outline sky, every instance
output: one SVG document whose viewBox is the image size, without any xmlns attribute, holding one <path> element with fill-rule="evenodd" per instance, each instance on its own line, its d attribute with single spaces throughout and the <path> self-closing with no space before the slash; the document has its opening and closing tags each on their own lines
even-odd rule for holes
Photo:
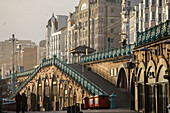
<svg viewBox="0 0 170 113">
<path fill-rule="evenodd" d="M 77 7 L 79 0 L 0 0 L 0 41 L 8 40 L 8 39 L 12 37 L 12 34 L 15 34 L 15 37 L 19 40 L 31 40 L 37 44 L 41 41 L 39 40 L 43 40 L 45 39 L 46 27 L 48 20 L 52 15 L 53 11 L 55 15 L 67 15 L 68 17 L 69 12 L 73 12 L 76 5 Z"/>
</svg>

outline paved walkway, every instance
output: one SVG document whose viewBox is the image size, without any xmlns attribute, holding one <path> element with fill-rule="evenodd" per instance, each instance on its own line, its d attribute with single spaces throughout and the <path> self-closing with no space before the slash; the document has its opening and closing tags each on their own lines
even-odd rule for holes
<svg viewBox="0 0 170 113">
<path fill-rule="evenodd" d="M 138 113 L 136 112 L 131 110 L 123 109 L 111 109 L 105 110 L 101 109 L 99 110 L 83 110 L 83 113 Z M 48 111 L 50 112 L 46 111 L 45 113 L 67 113 L 67 111 Z M 33 111 L 31 112 L 24 112 L 27 113 L 43 113 L 41 112 Z M 14 112 L 6 112 L 9 113 L 16 113 Z"/>
</svg>

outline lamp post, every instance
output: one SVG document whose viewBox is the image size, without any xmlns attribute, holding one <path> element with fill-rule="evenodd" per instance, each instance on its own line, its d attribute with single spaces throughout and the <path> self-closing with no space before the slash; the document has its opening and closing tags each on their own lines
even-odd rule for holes
<svg viewBox="0 0 170 113">
<path fill-rule="evenodd" d="M 91 0 L 88 0 L 88 7 L 89 5 L 88 13 L 89 11 L 88 20 L 88 25 L 89 23 L 88 28 L 88 45 L 90 48 L 90 14 L 91 16 L 90 4 Z"/>
<path fill-rule="evenodd" d="M 82 77 L 84 74 L 84 57 L 87 56 L 83 54 L 81 57 L 83 58 L 82 71 Z"/>
<path fill-rule="evenodd" d="M 147 96 L 148 98 L 147 91 L 147 85 L 146 87 L 147 79 L 146 71 L 147 67 L 147 52 L 151 50 L 147 48 L 142 48 L 144 49 L 140 49 L 140 51 L 145 51 L 145 65 L 144 78 L 144 104 L 145 110 L 144 108 L 145 112 L 146 113 L 148 113 L 148 102 L 147 104 L 148 99 Z"/>
<path fill-rule="evenodd" d="M 16 39 L 14 34 L 12 34 L 12 38 L 9 39 L 10 43 L 12 40 L 13 48 L 13 59 L 12 66 L 13 64 L 12 68 L 13 72 L 12 77 L 12 94 L 14 94 L 15 88 L 15 83 L 14 70 L 14 42 L 16 41 L 17 43 L 18 39 Z"/>
<path fill-rule="evenodd" d="M 83 26 L 82 28 L 80 21 L 77 28 L 79 31 L 79 41 L 78 46 L 82 45 L 81 44 L 80 41 L 80 37 L 81 35 L 80 34 L 82 33 L 80 33 L 82 29 L 84 31 L 85 30 Z"/>
<path fill-rule="evenodd" d="M 127 36 L 128 45 L 130 42 L 130 35 L 129 37 L 130 32 L 129 34 L 130 28 L 129 30 L 130 26 L 129 28 L 130 18 L 130 11 L 132 10 L 132 6 L 131 8 L 130 4 L 129 4 L 123 8 L 123 11 L 125 11 L 125 15 L 127 15 L 127 23 L 128 25 Z"/>
</svg>

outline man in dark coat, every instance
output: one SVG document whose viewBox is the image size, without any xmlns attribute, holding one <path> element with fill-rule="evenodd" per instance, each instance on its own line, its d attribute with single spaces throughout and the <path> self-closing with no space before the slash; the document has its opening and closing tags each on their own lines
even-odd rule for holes
<svg viewBox="0 0 170 113">
<path fill-rule="evenodd" d="M 22 113 L 24 113 L 26 109 L 27 105 L 27 98 L 25 94 L 26 93 L 22 93 Z"/>
<path fill-rule="evenodd" d="M 20 93 L 18 93 L 15 98 L 16 104 L 16 113 L 19 113 L 20 111 L 21 101 L 21 97 Z"/>
</svg>

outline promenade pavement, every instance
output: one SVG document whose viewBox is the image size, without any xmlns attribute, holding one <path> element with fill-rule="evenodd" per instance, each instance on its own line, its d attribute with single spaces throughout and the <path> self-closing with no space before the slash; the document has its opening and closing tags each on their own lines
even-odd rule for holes
<svg viewBox="0 0 170 113">
<path fill-rule="evenodd" d="M 98 110 L 83 110 L 83 113 L 139 113 L 132 110 L 122 109 L 106 109 L 108 110 L 104 109 L 106 110 L 100 109 Z M 67 111 L 47 111 L 44 113 L 67 113 Z M 32 111 L 28 112 L 24 112 L 27 113 L 43 113 L 39 111 L 40 112 L 36 111 Z M 15 112 L 6 112 L 9 113 L 17 113 Z"/>
</svg>

